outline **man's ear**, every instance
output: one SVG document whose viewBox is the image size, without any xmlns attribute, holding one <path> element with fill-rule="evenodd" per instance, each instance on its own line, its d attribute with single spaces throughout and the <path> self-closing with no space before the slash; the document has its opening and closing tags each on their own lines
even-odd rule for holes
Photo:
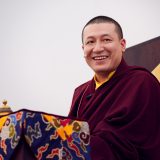
<svg viewBox="0 0 160 160">
<path fill-rule="evenodd" d="M 122 41 L 120 42 L 122 47 L 122 52 L 124 53 L 126 49 L 126 40 L 123 38 L 119 41 Z"/>
<path fill-rule="evenodd" d="M 82 49 L 84 54 L 84 58 L 86 58 L 87 57 L 84 51 L 84 45 L 82 43 Z"/>
<path fill-rule="evenodd" d="M 84 51 L 84 45 L 82 43 L 82 48 Z"/>
</svg>

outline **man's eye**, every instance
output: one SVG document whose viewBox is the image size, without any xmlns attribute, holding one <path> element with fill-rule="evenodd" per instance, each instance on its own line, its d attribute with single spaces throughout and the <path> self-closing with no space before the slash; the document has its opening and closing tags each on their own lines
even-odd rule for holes
<svg viewBox="0 0 160 160">
<path fill-rule="evenodd" d="M 87 41 L 86 44 L 93 44 L 95 42 L 91 40 L 92 41 Z"/>
<path fill-rule="evenodd" d="M 110 39 L 105 39 L 102 41 L 109 42 L 112 40 Z"/>
</svg>

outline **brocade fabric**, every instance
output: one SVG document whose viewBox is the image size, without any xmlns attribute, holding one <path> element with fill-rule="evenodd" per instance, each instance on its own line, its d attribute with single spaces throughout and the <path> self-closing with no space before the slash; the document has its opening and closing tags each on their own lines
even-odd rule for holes
<svg viewBox="0 0 160 160">
<path fill-rule="evenodd" d="M 28 110 L 23 109 L 23 110 L 18 111 L 8 115 L 0 117 L 0 160 L 12 160 L 15 151 L 17 146 L 23 141 L 27 144 L 30 149 L 29 153 L 34 155 L 35 159 L 40 160 L 52 159 L 53 160 L 90 160 L 90 148 L 89 144 L 90 140 L 89 129 L 88 123 L 83 121 L 70 119 L 66 117 L 48 114 L 40 112 L 36 112 Z M 24 152 L 21 148 L 18 152 L 18 154 L 25 154 L 25 150 Z"/>
</svg>

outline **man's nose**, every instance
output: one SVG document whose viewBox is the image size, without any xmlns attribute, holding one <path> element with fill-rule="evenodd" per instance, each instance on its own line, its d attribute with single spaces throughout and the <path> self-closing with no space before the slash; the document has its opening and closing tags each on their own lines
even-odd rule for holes
<svg viewBox="0 0 160 160">
<path fill-rule="evenodd" d="M 100 52 L 104 51 L 104 46 L 102 42 L 96 42 L 94 48 L 93 47 L 93 52 Z"/>
</svg>

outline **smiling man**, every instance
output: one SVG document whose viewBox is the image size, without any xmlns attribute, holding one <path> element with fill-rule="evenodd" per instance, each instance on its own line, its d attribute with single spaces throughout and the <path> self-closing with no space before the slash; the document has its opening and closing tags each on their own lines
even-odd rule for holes
<svg viewBox="0 0 160 160">
<path fill-rule="evenodd" d="M 74 94 L 70 111 L 69 116 L 73 118 L 79 118 L 88 122 L 90 127 L 91 137 L 91 159 L 94 160 L 160 160 L 160 124 L 159 126 L 160 118 L 160 85 L 156 78 L 148 71 L 146 69 L 139 67 L 128 66 L 123 59 L 123 55 L 125 51 L 126 44 L 121 27 L 118 22 L 109 17 L 103 16 L 99 16 L 90 20 L 84 27 L 82 31 L 82 47 L 84 52 L 84 56 L 87 63 L 95 73 L 92 79 L 76 88 Z"/>
<path fill-rule="evenodd" d="M 116 32 L 116 27 L 114 23 L 94 23 L 96 24 L 89 25 L 85 27 L 83 34 L 83 46 L 86 61 L 90 67 L 94 70 L 97 81 L 103 83 L 111 72 L 116 70 L 121 61 L 123 52 L 125 51 L 126 43 L 124 38 L 123 40 L 122 34 L 118 34 L 118 32 Z"/>
</svg>

